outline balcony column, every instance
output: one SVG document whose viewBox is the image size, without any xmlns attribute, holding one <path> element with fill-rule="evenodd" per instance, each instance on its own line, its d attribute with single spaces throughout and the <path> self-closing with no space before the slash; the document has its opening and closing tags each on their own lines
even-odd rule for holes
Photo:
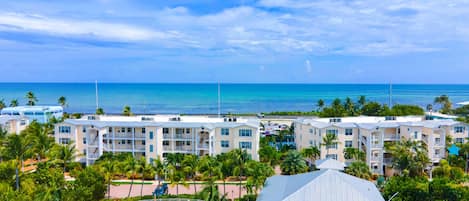
<svg viewBox="0 0 469 201">
<path fill-rule="evenodd" d="M 97 130 L 98 138 L 98 143 L 97 141 L 98 149 L 98 153 L 100 157 L 103 153 L 103 134 Z"/>
<path fill-rule="evenodd" d="M 379 158 L 380 164 L 379 171 L 380 169 L 380 174 L 384 174 L 383 165 L 384 167 L 384 140 L 385 130 L 386 129 L 382 130 L 381 135 L 381 145 L 379 155 L 380 153 Z"/>
<path fill-rule="evenodd" d="M 132 154 L 135 158 L 135 128 L 136 127 L 132 128 Z"/>
<path fill-rule="evenodd" d="M 112 129 L 112 144 L 111 142 L 112 146 L 112 153 L 115 153 L 115 142 L 116 144 L 115 140 L 116 142 L 115 137 L 115 127 L 111 127 Z"/>
</svg>

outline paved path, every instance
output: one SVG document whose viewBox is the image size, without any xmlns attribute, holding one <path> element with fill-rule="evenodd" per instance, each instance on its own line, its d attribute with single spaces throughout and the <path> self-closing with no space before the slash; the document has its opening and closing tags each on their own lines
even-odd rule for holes
<svg viewBox="0 0 469 201">
<path fill-rule="evenodd" d="M 118 186 L 111 185 L 111 191 L 110 189 L 111 198 L 123 198 L 127 197 L 130 188 L 130 184 L 124 184 L 122 185 L 116 185 Z M 226 184 L 226 190 L 227 198 L 231 199 L 238 198 L 239 194 L 239 186 L 230 184 Z M 185 186 L 179 185 L 179 194 L 194 194 L 194 185 L 192 184 L 186 188 Z M 154 190 L 158 185 L 143 185 L 143 195 L 151 195 Z M 132 189 L 131 196 L 132 197 L 140 196 L 141 184 L 134 184 Z M 177 194 L 177 190 L 176 186 L 171 186 L 170 184 L 169 189 L 169 194 L 175 195 Z M 218 186 L 220 194 L 223 194 L 224 190 L 223 185 L 219 184 Z M 205 187 L 201 184 L 197 184 L 197 191 L 201 191 Z M 241 196 L 246 195 L 246 189 L 242 188 Z"/>
</svg>

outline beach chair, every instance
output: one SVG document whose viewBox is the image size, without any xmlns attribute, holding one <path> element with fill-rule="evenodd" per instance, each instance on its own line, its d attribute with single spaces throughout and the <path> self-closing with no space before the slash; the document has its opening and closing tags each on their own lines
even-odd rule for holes
<svg viewBox="0 0 469 201">
<path fill-rule="evenodd" d="M 155 188 L 154 193 L 153 191 L 152 196 L 160 196 L 164 195 L 168 193 L 168 184 L 164 183 L 166 184 L 161 185 L 163 186 L 157 186 L 159 187 Z"/>
</svg>

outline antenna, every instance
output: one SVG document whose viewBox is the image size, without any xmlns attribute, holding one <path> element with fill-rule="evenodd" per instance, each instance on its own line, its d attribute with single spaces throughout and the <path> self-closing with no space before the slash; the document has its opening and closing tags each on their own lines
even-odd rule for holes
<svg viewBox="0 0 469 201">
<path fill-rule="evenodd" d="M 218 118 L 220 118 L 221 112 L 221 104 L 220 101 L 221 103 L 220 90 L 220 82 L 218 82 Z"/>
<path fill-rule="evenodd" d="M 392 108 L 393 107 L 392 102 L 392 82 L 390 82 L 389 87 L 389 107 Z"/>
<path fill-rule="evenodd" d="M 99 105 L 98 92 L 98 83 L 96 79 L 95 82 L 95 89 L 96 103 L 96 109 L 99 109 Z"/>
</svg>

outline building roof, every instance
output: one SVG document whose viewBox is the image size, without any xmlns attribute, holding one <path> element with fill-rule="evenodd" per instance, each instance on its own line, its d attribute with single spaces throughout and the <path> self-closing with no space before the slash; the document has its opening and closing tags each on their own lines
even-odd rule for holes
<svg viewBox="0 0 469 201">
<path fill-rule="evenodd" d="M 2 109 L 1 111 L 2 113 L 21 112 L 42 112 L 46 111 L 57 112 L 62 112 L 63 110 L 64 109 L 60 106 L 18 106 L 16 107 L 7 107 Z"/>
<path fill-rule="evenodd" d="M 332 159 L 320 159 L 315 161 L 315 165 L 317 169 L 330 169 L 335 170 L 344 171 L 345 165 L 345 164 L 336 160 Z"/>
<path fill-rule="evenodd" d="M 171 121 L 170 118 L 174 118 L 176 116 L 162 115 L 154 115 L 156 116 L 134 116 L 130 117 L 120 116 L 98 116 L 99 120 L 77 119 L 68 119 L 63 122 L 65 123 L 75 125 L 86 125 L 90 126 L 92 125 L 98 128 L 111 127 L 176 127 L 199 128 L 203 127 L 208 129 L 212 129 L 216 127 L 224 127 L 229 128 L 243 126 L 255 127 L 256 129 L 260 124 L 260 120 L 252 118 L 248 119 L 244 119 L 237 118 L 236 122 L 230 121 L 232 122 L 224 121 L 224 118 L 214 118 L 201 116 L 195 117 L 194 116 L 188 117 L 179 117 L 179 121 Z M 143 117 L 152 119 L 150 120 L 142 120 Z"/>
<path fill-rule="evenodd" d="M 460 102 L 456 104 L 463 105 L 469 105 L 469 101 L 463 101 L 465 102 Z"/>
<path fill-rule="evenodd" d="M 307 173 L 289 176 L 274 176 L 267 179 L 266 184 L 259 196 L 257 201 L 302 201 L 306 200 L 323 201 L 384 201 L 384 200 L 377 188 L 372 182 L 355 177 L 335 170 L 327 169 Z"/>
</svg>

